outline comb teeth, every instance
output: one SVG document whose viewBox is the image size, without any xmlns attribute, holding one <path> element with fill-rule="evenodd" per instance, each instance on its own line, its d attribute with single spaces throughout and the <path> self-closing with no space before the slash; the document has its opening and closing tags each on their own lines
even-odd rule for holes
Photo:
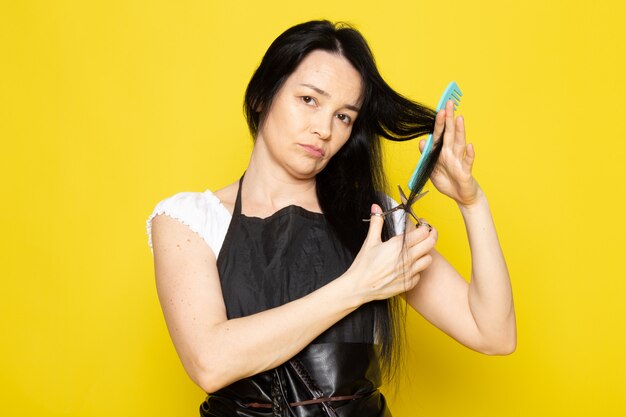
<svg viewBox="0 0 626 417">
<path fill-rule="evenodd" d="M 451 82 L 447 87 L 440 101 L 436 111 L 445 108 L 445 104 L 448 100 L 452 100 L 454 104 L 454 111 L 457 110 L 461 100 L 462 92 L 458 86 L 455 82 Z"/>
<path fill-rule="evenodd" d="M 451 92 L 446 99 L 446 101 L 449 100 L 453 100 L 454 104 L 454 110 L 456 111 L 458 106 L 460 103 L 461 98 L 454 93 L 456 92 Z"/>
</svg>

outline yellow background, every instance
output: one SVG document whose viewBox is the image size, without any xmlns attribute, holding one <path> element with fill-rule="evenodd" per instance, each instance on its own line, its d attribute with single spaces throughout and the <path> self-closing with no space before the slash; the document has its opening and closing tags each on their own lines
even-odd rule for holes
<svg viewBox="0 0 626 417">
<path fill-rule="evenodd" d="M 625 158 L 624 1 L 408 1 L 393 2 L 333 1 L 217 2 L 195 1 L 6 1 L 0 5 L 0 168 L 2 183 L 0 313 L 0 414 L 6 416 L 195 416 L 204 395 L 186 376 L 169 339 L 155 291 L 152 262 L 144 222 L 157 202 L 177 192 L 214 190 L 237 179 L 245 167 L 251 145 L 241 111 L 244 88 L 270 42 L 288 26 L 318 17 L 353 22 L 369 40 L 384 78 L 401 93 L 433 106 L 450 79 L 458 82 L 464 93 L 460 113 L 465 115 L 468 137 L 478 151 L 474 172 L 489 197 L 512 277 L 518 325 L 518 348 L 512 356 L 484 356 L 462 346 L 414 313 L 409 315 L 409 361 L 397 395 L 389 397 L 394 416 L 626 416 L 625 274 L 624 167 Z M 440 229 L 439 249 L 468 277 L 469 258 L 461 216 L 452 202 L 432 192 L 419 206 L 420 213 Z M 391 184 L 406 183 L 418 156 L 417 142 L 386 146 Z"/>
</svg>

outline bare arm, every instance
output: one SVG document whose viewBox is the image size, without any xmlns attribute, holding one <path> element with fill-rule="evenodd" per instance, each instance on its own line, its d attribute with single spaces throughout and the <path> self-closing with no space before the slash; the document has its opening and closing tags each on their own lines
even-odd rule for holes
<svg viewBox="0 0 626 417">
<path fill-rule="evenodd" d="M 472 276 L 469 284 L 436 250 L 432 250 L 433 264 L 421 273 L 421 278 L 417 285 L 407 293 L 407 302 L 434 325 L 467 347 L 486 354 L 503 355 L 512 353 L 516 346 L 516 326 L 511 284 L 506 265 L 486 198 L 482 195 L 472 207 L 461 207 L 466 226 L 472 259 Z"/>
<path fill-rule="evenodd" d="M 434 245 L 436 237 L 421 228 L 407 234 L 407 255 L 403 260 L 407 267 L 397 265 L 402 244 L 400 236 L 383 243 L 380 239 L 382 219 L 373 217 L 369 235 L 353 264 L 346 273 L 323 287 L 302 298 L 272 309 L 242 318 L 227 320 L 217 269 L 215 256 L 203 239 L 184 225 L 167 216 L 159 215 L 152 220 L 152 232 L 157 290 L 169 332 L 184 367 L 194 382 L 207 392 L 213 392 L 237 380 L 272 368 L 290 359 L 324 331 L 364 303 L 377 299 L 384 299 L 403 292 L 407 288 L 413 288 L 419 279 L 419 272 L 430 264 L 431 258 L 428 253 Z M 409 270 L 409 274 L 403 275 L 398 271 Z"/>
</svg>

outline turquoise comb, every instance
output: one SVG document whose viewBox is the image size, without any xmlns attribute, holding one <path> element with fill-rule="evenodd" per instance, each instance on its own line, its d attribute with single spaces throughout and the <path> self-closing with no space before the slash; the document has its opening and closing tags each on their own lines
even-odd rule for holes
<svg viewBox="0 0 626 417">
<path fill-rule="evenodd" d="M 433 145 L 433 134 L 431 133 L 428 137 L 423 151 L 409 182 L 409 189 L 417 194 L 420 190 L 416 190 L 416 182 L 419 175 L 425 169 L 424 162 L 431 152 Z M 456 111 L 461 99 L 462 93 L 456 82 L 450 82 L 440 99 L 436 109 L 437 114 L 441 109 L 445 108 L 446 102 L 450 99 L 454 101 L 454 110 Z"/>
</svg>

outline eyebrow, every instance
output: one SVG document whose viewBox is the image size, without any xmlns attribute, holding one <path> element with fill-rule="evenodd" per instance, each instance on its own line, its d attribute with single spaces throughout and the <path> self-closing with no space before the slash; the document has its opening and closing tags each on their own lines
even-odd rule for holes
<svg viewBox="0 0 626 417">
<path fill-rule="evenodd" d="M 304 83 L 299 85 L 307 87 L 309 88 L 324 96 L 328 97 L 332 96 L 327 92 L 313 85 Z M 358 113 L 360 111 L 359 107 L 349 104 L 345 104 L 344 107 L 348 109 L 352 110 Z"/>
</svg>

